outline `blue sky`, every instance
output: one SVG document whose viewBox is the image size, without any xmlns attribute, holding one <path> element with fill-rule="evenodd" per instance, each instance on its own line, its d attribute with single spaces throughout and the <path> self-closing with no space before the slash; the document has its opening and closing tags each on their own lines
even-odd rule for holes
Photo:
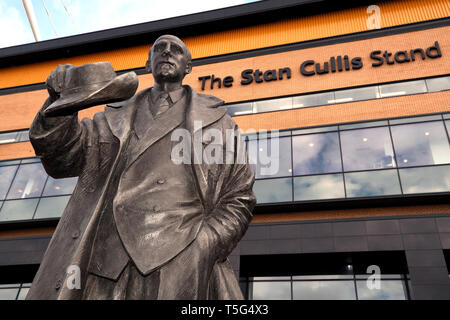
<svg viewBox="0 0 450 320">
<path fill-rule="evenodd" d="M 32 0 L 34 10 L 42 40 L 50 39 L 122 26 L 151 21 L 221 8 L 253 2 L 258 0 L 123 0 Z M 23 7 L 22 0 L 0 0 L 0 48 L 29 43 L 35 41 Z M 49 13 L 57 34 L 56 34 L 44 7 L 44 2 Z"/>
</svg>

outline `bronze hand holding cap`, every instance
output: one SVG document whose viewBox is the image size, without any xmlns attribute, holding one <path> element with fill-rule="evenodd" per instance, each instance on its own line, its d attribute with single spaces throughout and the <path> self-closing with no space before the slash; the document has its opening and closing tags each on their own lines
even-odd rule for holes
<svg viewBox="0 0 450 320">
<path fill-rule="evenodd" d="M 80 110 L 88 108 L 97 105 L 121 101 L 131 98 L 135 93 L 138 87 L 138 80 L 137 76 L 134 72 L 130 72 L 117 76 L 112 66 L 109 62 L 100 62 L 87 64 L 80 66 L 69 65 L 59 66 L 47 79 L 46 84 L 51 97 L 57 100 L 45 109 L 44 114 L 47 116 L 55 116 L 71 114 Z"/>
</svg>

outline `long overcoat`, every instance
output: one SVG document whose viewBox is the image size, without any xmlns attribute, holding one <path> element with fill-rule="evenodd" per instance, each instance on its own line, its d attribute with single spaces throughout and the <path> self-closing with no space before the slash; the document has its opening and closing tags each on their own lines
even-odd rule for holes
<svg viewBox="0 0 450 320">
<path fill-rule="evenodd" d="M 126 151 L 133 129 L 133 121 L 137 108 L 143 105 L 150 89 L 146 89 L 124 102 L 106 106 L 104 112 L 97 113 L 92 120 L 87 118 L 80 122 L 76 114 L 49 118 L 43 117 L 42 110 L 51 103 L 47 100 L 33 122 L 30 131 L 30 139 L 48 174 L 55 178 L 79 176 L 79 180 L 71 198 L 59 222 L 26 299 L 81 299 L 84 286 L 87 278 L 93 243 L 101 215 L 113 213 L 104 209 L 111 208 L 122 172 L 123 164 L 128 155 Z M 203 204 L 203 222 L 209 226 L 217 238 L 217 259 L 213 266 L 208 288 L 208 299 L 241 299 L 242 295 L 236 278 L 227 257 L 245 233 L 251 220 L 255 199 L 252 189 L 254 181 L 254 172 L 246 161 L 237 161 L 241 152 L 246 152 L 242 141 L 237 134 L 232 141 L 232 147 L 226 136 L 226 130 L 237 130 L 236 124 L 223 108 L 216 108 L 224 102 L 216 97 L 196 93 L 190 86 L 184 86 L 187 92 L 186 127 L 192 138 L 192 151 L 196 148 L 193 144 L 197 134 L 212 128 L 220 130 L 222 134 L 223 150 L 234 150 L 235 163 L 208 163 L 194 158 L 200 156 L 193 151 L 192 166 L 196 182 L 196 187 Z M 146 144 L 150 145 L 162 137 L 156 136 Z M 81 289 L 76 288 L 78 277 Z M 205 142 L 200 145 L 205 149 Z"/>
</svg>

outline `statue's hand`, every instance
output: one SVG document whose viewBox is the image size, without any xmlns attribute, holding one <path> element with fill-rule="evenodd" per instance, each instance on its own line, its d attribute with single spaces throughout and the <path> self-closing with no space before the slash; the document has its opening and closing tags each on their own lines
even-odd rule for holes
<svg viewBox="0 0 450 320">
<path fill-rule="evenodd" d="M 66 64 L 64 65 L 58 65 L 58 67 L 54 70 L 53 70 L 49 76 L 46 81 L 46 85 L 51 101 L 52 102 L 56 101 L 60 96 L 60 94 L 64 88 L 65 78 L 66 74 L 66 70 L 73 66 L 70 64 Z"/>
</svg>

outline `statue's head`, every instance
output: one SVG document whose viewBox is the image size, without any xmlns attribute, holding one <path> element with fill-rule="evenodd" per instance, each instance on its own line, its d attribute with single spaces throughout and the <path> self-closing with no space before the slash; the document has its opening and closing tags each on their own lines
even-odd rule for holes
<svg viewBox="0 0 450 320">
<path fill-rule="evenodd" d="M 192 62 L 191 53 L 182 40 L 175 36 L 171 35 L 163 35 L 156 40 L 150 50 L 148 59 L 146 66 L 147 71 L 153 74 L 155 81 L 159 83 L 166 82 L 181 82 L 187 73 L 188 75 L 192 70 Z"/>
</svg>

